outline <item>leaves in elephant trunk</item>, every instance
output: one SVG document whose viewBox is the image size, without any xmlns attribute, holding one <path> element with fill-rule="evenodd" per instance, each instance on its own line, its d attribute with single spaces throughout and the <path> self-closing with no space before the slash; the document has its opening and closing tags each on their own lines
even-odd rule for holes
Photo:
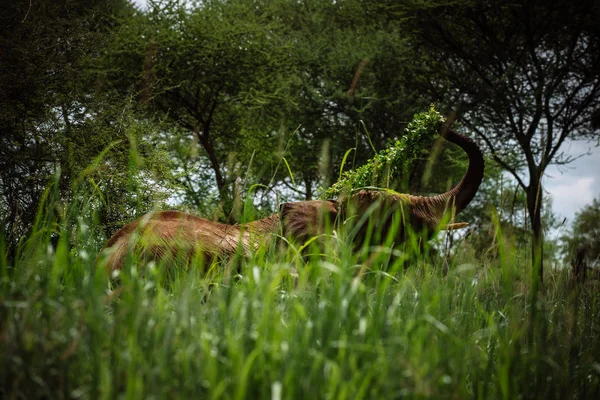
<svg viewBox="0 0 600 400">
<path fill-rule="evenodd" d="M 443 123 L 445 122 L 445 118 L 431 106 L 429 111 L 416 114 L 405 130 L 405 134 L 390 147 L 381 151 L 365 164 L 354 170 L 344 172 L 341 179 L 323 192 L 320 197 L 325 200 L 350 194 L 353 190 L 370 187 L 378 187 L 389 188 L 389 184 L 396 178 L 406 173 L 422 151 L 433 139 Z"/>
</svg>

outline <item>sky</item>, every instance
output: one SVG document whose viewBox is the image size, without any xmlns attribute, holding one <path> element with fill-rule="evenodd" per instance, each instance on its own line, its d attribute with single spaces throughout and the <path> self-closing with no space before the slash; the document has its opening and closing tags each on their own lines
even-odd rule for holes
<svg viewBox="0 0 600 400">
<path fill-rule="evenodd" d="M 595 197 L 600 197 L 600 148 L 592 147 L 594 143 L 590 144 L 585 142 L 573 142 L 563 144 L 564 151 L 573 156 L 578 156 L 589 151 L 591 155 L 586 155 L 565 166 L 549 166 L 543 180 L 544 189 L 552 198 L 554 212 L 561 218 L 567 218 L 567 224 L 572 221 L 577 211 L 587 204 L 590 204 Z M 132 0 L 132 2 L 141 8 L 145 8 L 147 0 Z"/>
<path fill-rule="evenodd" d="M 592 155 L 586 155 L 574 161 L 566 166 L 549 166 L 546 172 L 543 182 L 546 191 L 551 195 L 553 202 L 553 210 L 562 217 L 566 217 L 568 221 L 572 221 L 575 214 L 578 211 L 585 205 L 591 203 L 594 198 L 600 198 L 600 148 L 596 147 L 592 147 L 595 143 L 578 142 L 566 143 L 563 146 L 564 151 L 572 156 L 576 156 L 590 151 Z"/>
</svg>

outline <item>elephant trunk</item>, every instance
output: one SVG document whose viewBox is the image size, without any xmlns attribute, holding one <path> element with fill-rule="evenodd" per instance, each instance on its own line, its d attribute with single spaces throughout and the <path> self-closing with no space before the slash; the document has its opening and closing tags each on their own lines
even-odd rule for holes
<svg viewBox="0 0 600 400">
<path fill-rule="evenodd" d="M 446 211 L 448 206 L 453 207 L 454 216 L 461 211 L 471 202 L 478 190 L 483 178 L 484 170 L 484 159 L 481 151 L 477 144 L 471 139 L 452 130 L 444 125 L 439 132 L 442 137 L 460 147 L 467 153 L 469 160 L 469 167 L 459 183 L 453 188 L 447 192 L 431 197 L 426 198 L 436 210 L 437 218 L 441 219 Z"/>
</svg>

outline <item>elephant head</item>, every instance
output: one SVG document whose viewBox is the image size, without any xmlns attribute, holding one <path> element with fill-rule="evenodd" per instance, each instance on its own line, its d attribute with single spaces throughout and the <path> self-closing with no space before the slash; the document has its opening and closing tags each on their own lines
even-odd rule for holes
<svg viewBox="0 0 600 400">
<path fill-rule="evenodd" d="M 403 243 L 409 232 L 428 240 L 439 229 L 459 229 L 469 224 L 463 223 L 448 223 L 472 201 L 483 178 L 484 160 L 480 149 L 473 140 L 444 126 L 439 134 L 447 140 L 460 146 L 469 156 L 469 167 L 459 183 L 449 191 L 435 196 L 428 197 L 397 193 L 385 190 L 360 190 L 356 193 L 333 201 L 314 201 L 283 204 L 280 209 L 283 235 L 294 240 L 305 241 L 311 236 L 326 232 L 344 220 L 344 225 L 353 227 L 353 240 L 358 246 L 367 240 L 373 244 L 382 244 L 386 239 L 395 244 Z"/>
<path fill-rule="evenodd" d="M 469 204 L 477 192 L 483 178 L 484 168 L 484 161 L 482 153 L 476 143 L 471 139 L 444 126 L 440 131 L 440 135 L 449 141 L 458 145 L 467 153 L 469 160 L 469 166 L 461 181 L 452 189 L 444 193 L 434 196 L 418 196 L 407 194 L 401 194 L 383 190 L 362 190 L 346 199 L 340 208 L 346 210 L 346 214 L 358 217 L 369 215 L 370 229 L 377 230 L 386 234 L 395 227 L 397 236 L 392 242 L 399 243 L 404 242 L 408 230 L 427 240 L 439 229 L 456 229 L 464 227 L 468 223 L 448 223 Z M 357 236 L 357 241 L 363 241 L 366 233 L 367 223 L 363 225 Z"/>
<path fill-rule="evenodd" d="M 100 257 L 109 271 L 121 268 L 127 254 L 135 249 L 146 259 L 163 259 L 183 256 L 185 260 L 199 253 L 203 254 L 205 260 L 223 256 L 230 256 L 238 252 L 245 253 L 256 249 L 265 242 L 274 242 L 280 237 L 303 243 L 313 236 L 329 232 L 343 224 L 354 228 L 354 244 L 380 242 L 390 239 L 392 243 L 399 244 L 405 240 L 409 230 L 428 240 L 439 229 L 452 229 L 462 227 L 464 223 L 440 225 L 446 220 L 450 220 L 470 203 L 475 195 L 483 178 L 484 160 L 479 147 L 470 139 L 444 127 L 440 132 L 442 137 L 460 146 L 469 156 L 469 167 L 460 182 L 452 190 L 435 196 L 426 197 L 375 190 L 362 190 L 345 198 L 328 201 L 310 201 L 285 203 L 280 206 L 280 212 L 263 219 L 239 225 L 222 224 L 177 211 L 167 211 L 147 214 L 116 232 L 107 243 Z"/>
</svg>

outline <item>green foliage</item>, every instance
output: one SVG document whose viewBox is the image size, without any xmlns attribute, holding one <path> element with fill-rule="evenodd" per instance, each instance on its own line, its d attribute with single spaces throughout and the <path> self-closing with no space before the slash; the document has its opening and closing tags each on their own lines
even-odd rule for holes
<svg viewBox="0 0 600 400">
<path fill-rule="evenodd" d="M 595 198 L 592 203 L 585 206 L 575 214 L 575 218 L 569 231 L 560 238 L 563 243 L 563 250 L 566 257 L 565 261 L 569 263 L 572 261 L 579 250 L 583 250 L 588 266 L 600 265 L 600 198 Z"/>
<path fill-rule="evenodd" d="M 397 25 L 388 26 L 377 8 L 368 2 L 354 0 L 341 2 L 315 2 L 309 7 L 302 3 L 284 0 L 273 3 L 273 13 L 287 27 L 283 34 L 286 40 L 295 44 L 290 53 L 288 80 L 290 87 L 290 103 L 285 110 L 285 117 L 281 122 L 284 132 L 295 132 L 284 137 L 289 141 L 287 158 L 294 171 L 297 186 L 285 185 L 308 201 L 338 179 L 344 154 L 352 147 L 356 150 L 346 162 L 353 167 L 365 163 L 372 154 L 372 148 L 381 149 L 400 136 L 415 112 L 425 109 L 429 103 L 413 85 L 408 72 L 414 59 L 409 54 L 406 35 Z M 358 68 L 366 60 L 366 65 L 358 77 L 357 86 L 351 95 L 349 91 Z M 368 141 L 363 131 L 368 131 Z"/>
<path fill-rule="evenodd" d="M 103 106 L 103 117 L 112 119 L 111 127 L 107 127 L 97 119 L 93 119 L 85 127 L 88 133 L 94 133 L 97 138 L 111 138 L 117 131 L 120 140 L 102 144 L 106 147 L 97 149 L 99 155 L 95 157 L 98 167 L 91 169 L 87 168 L 81 172 L 99 191 L 102 195 L 90 200 L 104 229 L 104 236 L 108 237 L 126 223 L 153 208 L 164 209 L 167 205 L 167 201 L 180 192 L 181 187 L 176 180 L 176 167 L 169 152 L 170 147 L 161 140 L 161 125 L 142 117 L 132 109 L 131 104 L 124 104 L 116 110 L 109 105 Z"/>
<path fill-rule="evenodd" d="M 362 188 L 375 186 L 389 188 L 391 182 L 399 176 L 408 172 L 413 163 L 422 153 L 426 145 L 430 145 L 445 119 L 436 111 L 432 105 L 428 112 L 417 113 L 408 125 L 403 136 L 391 146 L 381 151 L 361 167 L 351 171 L 344 172 L 342 178 L 323 193 L 321 198 L 331 198 L 350 193 L 354 190 Z"/>
<path fill-rule="evenodd" d="M 272 132 L 279 126 L 281 117 L 280 104 L 285 101 L 286 85 L 280 76 L 287 68 L 287 58 L 291 46 L 282 40 L 281 25 L 253 2 L 236 1 L 232 2 L 204 2 L 191 5 L 184 2 L 153 2 L 147 13 L 141 13 L 127 20 L 114 35 L 111 50 L 106 54 L 104 62 L 107 75 L 114 90 L 133 94 L 149 118 L 160 118 L 165 127 L 165 140 L 174 143 L 172 154 L 180 168 L 192 174 L 192 181 L 199 176 L 204 178 L 204 169 L 212 170 L 212 187 L 216 187 L 224 220 L 230 218 L 236 195 L 238 178 L 251 180 L 248 186 L 263 178 L 262 184 L 272 176 L 280 154 L 271 150 L 277 146 L 278 137 Z M 186 187 L 186 203 L 196 203 L 195 197 L 210 199 L 214 197 L 203 181 L 199 186 L 182 178 L 179 183 Z M 241 166 L 250 164 L 250 160 L 255 160 L 254 170 L 243 170 Z"/>
<path fill-rule="evenodd" d="M 171 123 L 169 130 L 173 142 L 188 141 L 187 145 L 199 149 L 194 156 L 175 151 L 173 155 L 183 169 L 193 172 L 196 167 L 203 178 L 211 170 L 224 213 L 235 197 L 236 180 L 247 188 L 259 182 L 263 196 L 273 190 L 289 189 L 306 199 L 314 198 L 314 191 L 334 180 L 343 154 L 350 147 L 358 148 L 351 162 L 362 163 L 366 158 L 365 143 L 355 132 L 361 123 L 368 129 L 376 147 L 381 148 L 405 128 L 407 119 L 420 107 L 418 93 L 411 88 L 403 72 L 407 64 L 404 37 L 394 30 L 385 30 L 375 13 L 367 17 L 358 10 L 368 7 L 359 1 L 336 3 L 318 2 L 309 8 L 292 1 L 283 0 L 266 4 L 242 1 L 196 3 L 192 6 L 176 2 L 156 2 L 149 11 L 127 19 L 116 33 L 111 50 L 106 53 L 105 66 L 109 83 L 117 90 L 134 95 L 149 113 Z M 214 199 L 214 193 L 205 184 L 193 185 L 182 179 L 186 194 L 185 203 L 195 203 L 194 197 Z M 357 64 L 366 57 L 370 60 L 352 97 L 347 95 Z M 296 181 L 291 183 L 281 157 L 286 158 Z M 252 159 L 252 168 L 241 173 L 237 165 L 248 165 Z"/>
<path fill-rule="evenodd" d="M 36 2 L 3 2 L 0 32 L 0 47 L 2 51 L 0 70 L 0 223 L 7 235 L 6 240 L 7 251 L 12 257 L 19 242 L 33 225 L 42 194 L 51 178 L 59 171 L 61 196 L 66 200 L 72 198 L 72 186 L 77 177 L 102 150 L 122 137 L 119 130 L 122 126 L 116 122 L 126 112 L 121 98 L 112 98 L 110 103 L 102 96 L 96 96 L 100 82 L 92 71 L 107 40 L 114 15 L 126 15 L 131 7 L 126 0 L 59 1 L 44 0 Z M 122 171 L 123 167 L 115 153 L 111 153 L 111 166 Z M 120 150 L 127 154 L 129 147 L 126 143 Z M 129 196 L 122 194 L 121 200 Z"/>
</svg>

